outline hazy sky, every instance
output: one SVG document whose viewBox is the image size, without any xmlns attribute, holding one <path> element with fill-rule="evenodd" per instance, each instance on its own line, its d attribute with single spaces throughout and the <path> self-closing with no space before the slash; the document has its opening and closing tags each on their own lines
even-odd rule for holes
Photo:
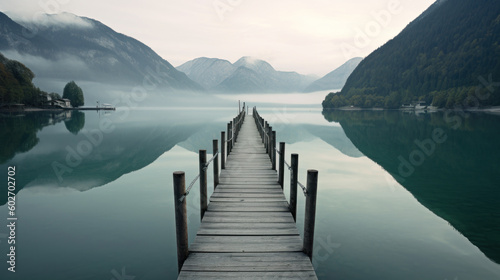
<svg viewBox="0 0 500 280">
<path fill-rule="evenodd" d="M 201 56 L 222 58 L 234 62 L 242 56 L 251 56 L 266 60 L 278 70 L 287 71 L 296 71 L 303 74 L 315 74 L 321 76 L 331 71 L 352 57 L 359 56 L 364 57 L 398 34 L 405 26 L 432 4 L 435 0 L 308 0 L 267 1 L 261 0 L 174 0 L 143 0 L 139 1 L 121 0 L 24 0 L 2 0 L 0 10 L 11 16 L 30 20 L 40 18 L 40 13 L 55 13 L 68 12 L 95 19 L 109 26 L 116 31 L 135 38 L 149 46 L 161 56 L 175 66 Z"/>
</svg>

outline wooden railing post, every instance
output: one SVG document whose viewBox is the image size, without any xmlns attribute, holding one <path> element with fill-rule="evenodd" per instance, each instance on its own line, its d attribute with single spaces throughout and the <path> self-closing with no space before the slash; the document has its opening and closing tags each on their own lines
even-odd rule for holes
<svg viewBox="0 0 500 280">
<path fill-rule="evenodd" d="M 240 127 L 241 113 L 240 111 L 240 114 L 236 117 L 235 121 L 236 121 L 235 139 L 235 142 L 238 138 L 238 135 Z"/>
<path fill-rule="evenodd" d="M 206 150 L 199 150 L 199 163 L 200 185 L 200 216 L 201 220 L 202 220 L 206 211 L 208 207 L 207 198 L 207 174 L 205 166 L 206 166 Z"/>
<path fill-rule="evenodd" d="M 230 123 L 227 123 L 227 138 L 229 141 L 230 137 Z M 230 151 L 230 144 L 228 140 L 227 145 L 227 155 L 229 155 Z"/>
<path fill-rule="evenodd" d="M 285 149 L 285 142 L 280 142 L 279 155 L 280 153 L 279 160 L 279 176 L 278 181 L 282 188 L 283 190 L 284 186 L 284 175 Z"/>
<path fill-rule="evenodd" d="M 269 129 L 269 125 L 266 120 L 264 126 L 264 133 L 265 135 L 263 139 L 265 148 L 266 148 L 266 152 L 268 152 L 269 139 L 268 136 L 267 138 Z"/>
<path fill-rule="evenodd" d="M 266 134 L 267 134 L 267 127 L 270 125 L 267 123 L 268 122 L 263 119 L 265 118 L 262 118 L 262 126 L 264 129 L 265 130 L 261 133 Z"/>
<path fill-rule="evenodd" d="M 228 149 L 227 154 L 229 155 L 232 149 L 232 145 L 233 131 L 233 127 L 231 121 L 229 127 L 230 127 L 228 137 L 227 135 L 228 139 Z"/>
<path fill-rule="evenodd" d="M 217 186 L 218 186 L 219 182 L 219 160 L 218 160 L 220 155 L 215 156 L 218 152 L 218 141 L 217 139 L 213 139 L 213 154 L 215 157 L 213 161 L 213 173 L 214 187 L 214 191 Z"/>
<path fill-rule="evenodd" d="M 237 138 L 238 128 L 238 118 L 239 114 L 237 117 L 233 118 L 233 126 L 234 128 L 233 135 L 234 136 L 233 139 L 234 140 L 233 145 Z"/>
<path fill-rule="evenodd" d="M 271 154 L 272 166 L 272 170 L 276 170 L 276 131 L 272 131 L 272 147 Z"/>
<path fill-rule="evenodd" d="M 316 204 L 317 190 L 318 170 L 308 170 L 307 179 L 307 190 L 305 210 L 304 232 L 303 249 L 304 253 L 312 260 L 313 250 L 314 236 L 315 224 Z"/>
<path fill-rule="evenodd" d="M 225 132 L 223 131 L 221 131 L 221 169 L 225 169 L 225 145 L 226 147 L 225 138 Z"/>
<path fill-rule="evenodd" d="M 298 176 L 298 158 L 299 158 L 298 154 L 292 154 L 291 157 L 290 188 L 290 200 L 289 209 L 294 219 L 295 222 L 296 220 L 297 198 Z"/>
<path fill-rule="evenodd" d="M 188 248 L 188 237 L 187 222 L 186 201 L 185 197 L 181 202 L 181 199 L 186 192 L 185 181 L 185 173 L 181 171 L 173 172 L 174 205 L 175 210 L 176 235 L 177 247 L 178 273 L 182 268 L 184 262 L 187 258 L 189 253 Z"/>
<path fill-rule="evenodd" d="M 231 134 L 232 138 L 231 143 L 231 151 L 234 145 L 235 139 L 235 137 L 236 125 L 234 117 L 232 122 L 231 129 Z"/>
<path fill-rule="evenodd" d="M 267 151 L 268 155 L 272 162 L 272 156 L 271 152 L 272 148 L 272 126 L 268 126 L 267 131 L 268 138 L 267 139 L 268 143 L 267 147 Z"/>
</svg>

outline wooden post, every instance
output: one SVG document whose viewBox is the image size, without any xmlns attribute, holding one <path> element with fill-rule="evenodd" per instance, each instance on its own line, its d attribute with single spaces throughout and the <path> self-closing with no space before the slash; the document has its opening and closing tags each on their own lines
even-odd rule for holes
<svg viewBox="0 0 500 280">
<path fill-rule="evenodd" d="M 284 186 L 284 175 L 285 149 L 285 142 L 280 142 L 280 146 L 279 151 L 280 151 L 279 164 L 279 177 L 278 181 L 282 188 L 283 190 Z"/>
<path fill-rule="evenodd" d="M 234 143 L 235 142 L 237 138 L 238 128 L 238 115 L 237 117 L 233 118 L 233 128 L 234 126 L 233 135 L 233 141 L 234 139 L 233 145 Z"/>
<path fill-rule="evenodd" d="M 219 159 L 220 155 L 218 155 L 214 158 L 213 163 L 213 173 L 214 187 L 214 191 L 215 189 L 219 183 Z M 215 156 L 218 152 L 218 141 L 217 139 L 213 139 L 213 155 Z"/>
<path fill-rule="evenodd" d="M 267 134 L 267 126 L 270 124 L 266 123 L 268 122 L 263 119 L 265 118 L 262 118 L 262 126 L 264 129 L 264 131 L 262 131 L 262 134 Z M 264 145 L 265 147 L 265 144 Z"/>
<path fill-rule="evenodd" d="M 296 221 L 297 198 L 298 174 L 298 169 L 299 155 L 297 154 L 292 154 L 291 157 L 290 187 L 290 201 L 289 208 L 292 215 L 295 221 Z"/>
<path fill-rule="evenodd" d="M 264 133 L 263 131 L 264 135 L 263 140 L 265 148 L 266 148 L 266 152 L 268 152 L 268 143 L 269 145 L 268 137 L 269 125 L 266 120 L 264 124 Z"/>
<path fill-rule="evenodd" d="M 267 136 L 268 146 L 268 154 L 271 160 L 272 160 L 271 154 L 272 142 L 272 126 L 268 126 L 267 132 L 268 138 Z"/>
<path fill-rule="evenodd" d="M 221 131 L 221 169 L 225 169 L 225 145 L 226 147 L 225 140 L 225 132 L 223 131 Z"/>
<path fill-rule="evenodd" d="M 206 211 L 208 207 L 207 200 L 207 173 L 205 168 L 206 162 L 206 150 L 199 150 L 199 163 L 200 185 L 200 216 L 201 220 L 203 219 L 205 211 Z"/>
<path fill-rule="evenodd" d="M 238 115 L 235 119 L 234 117 L 235 128 L 234 137 L 235 135 L 234 139 L 236 143 L 237 137 L 238 139 L 239 126 L 240 115 Z"/>
<path fill-rule="evenodd" d="M 305 210 L 304 233 L 303 247 L 304 253 L 312 260 L 313 250 L 314 236 L 315 222 L 316 204 L 317 190 L 318 170 L 308 170 L 307 179 L 307 190 Z"/>
<path fill-rule="evenodd" d="M 178 272 L 180 272 L 184 262 L 187 258 L 189 253 L 188 248 L 188 239 L 187 220 L 186 203 L 186 199 L 181 199 L 186 192 L 185 181 L 185 173 L 181 171 L 173 172 L 174 205 L 175 209 L 176 234 L 177 246 Z"/>
<path fill-rule="evenodd" d="M 231 134 L 232 138 L 231 143 L 231 151 L 234 145 L 235 140 L 235 136 L 236 126 L 234 118 L 233 119 L 231 127 Z"/>
<path fill-rule="evenodd" d="M 227 138 L 229 141 L 230 137 L 230 123 L 227 123 Z M 228 140 L 227 145 L 227 155 L 229 155 L 230 151 L 230 147 L 229 147 L 230 145 Z"/>
<path fill-rule="evenodd" d="M 267 123 L 266 132 L 266 144 L 267 142 L 266 148 L 266 152 L 269 157 L 270 159 L 271 157 L 271 137 L 272 133 L 270 132 L 274 129 L 268 124 Z"/>
<path fill-rule="evenodd" d="M 232 145 L 232 133 L 233 129 L 231 121 L 229 124 L 229 128 L 228 135 L 227 134 L 228 141 L 227 145 L 228 145 L 227 151 L 227 155 L 229 155 L 231 151 Z"/>
<path fill-rule="evenodd" d="M 276 170 L 276 149 L 275 151 L 276 145 L 276 131 L 272 131 L 272 149 L 271 153 L 272 159 L 272 169 L 275 170 Z"/>
</svg>

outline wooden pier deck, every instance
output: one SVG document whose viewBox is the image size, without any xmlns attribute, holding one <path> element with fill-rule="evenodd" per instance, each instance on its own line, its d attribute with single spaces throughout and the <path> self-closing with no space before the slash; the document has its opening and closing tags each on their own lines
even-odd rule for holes
<svg viewBox="0 0 500 280">
<path fill-rule="evenodd" d="M 212 195 L 195 240 L 189 247 L 189 255 L 182 267 L 178 279 L 317 279 L 316 274 L 309 258 L 303 251 L 303 244 L 282 189 L 278 182 L 278 176 L 265 149 L 253 118 L 247 116 L 242 124 L 237 140 L 227 158 L 225 169 L 221 170 L 219 184 Z"/>
</svg>

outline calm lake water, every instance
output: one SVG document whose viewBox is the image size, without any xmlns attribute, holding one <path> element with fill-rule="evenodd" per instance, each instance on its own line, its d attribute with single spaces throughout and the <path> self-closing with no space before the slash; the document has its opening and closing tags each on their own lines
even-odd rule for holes
<svg viewBox="0 0 500 280">
<path fill-rule="evenodd" d="M 379 111 L 323 112 L 317 107 L 300 108 L 273 103 L 259 110 L 277 131 L 278 141 L 286 142 L 287 159 L 293 153 L 299 153 L 299 181 L 305 182 L 307 169 L 319 169 L 319 188 L 315 242 L 314 265 L 320 279 L 483 279 L 500 279 L 500 116 L 484 114 L 421 114 Z M 31 113 L 23 115 L 1 115 L 0 120 L 0 181 L 5 182 L 0 195 L 0 268 L 0 279 L 132 279 L 175 279 L 177 275 L 175 228 L 173 209 L 172 172 L 185 170 L 188 183 L 197 175 L 198 149 L 211 151 L 212 139 L 217 138 L 237 112 L 237 108 L 204 108 L 120 110 L 104 114 L 91 111 L 68 114 Z M 9 166 L 16 166 L 16 273 L 7 272 L 7 171 Z M 194 190 L 188 197 L 189 237 L 191 243 L 199 227 L 199 197 Z M 303 228 L 304 196 L 299 196 L 297 220 L 300 232 Z M 214 189 L 209 171 L 209 194 Z"/>
</svg>

